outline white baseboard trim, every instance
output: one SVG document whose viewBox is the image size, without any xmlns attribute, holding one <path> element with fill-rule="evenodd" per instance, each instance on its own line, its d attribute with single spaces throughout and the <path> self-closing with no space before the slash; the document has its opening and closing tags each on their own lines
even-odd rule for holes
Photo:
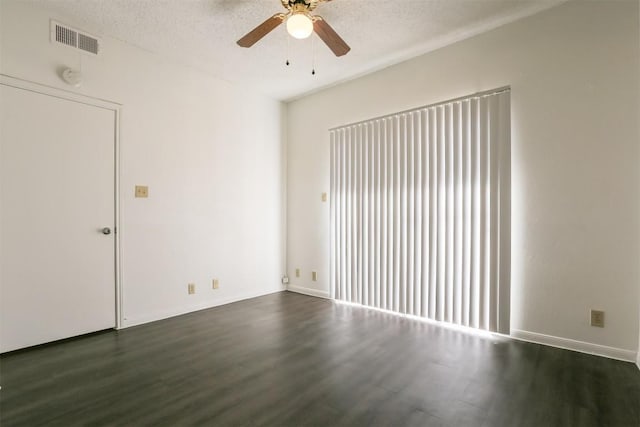
<svg viewBox="0 0 640 427">
<path fill-rule="evenodd" d="M 581 352 L 629 362 L 634 362 L 638 356 L 638 352 L 635 351 L 612 347 L 548 335 L 521 330 L 517 330 L 511 329 L 511 337 L 519 340 L 541 344 L 549 346 Z"/>
<path fill-rule="evenodd" d="M 640 346 L 637 353 L 637 357 L 636 364 L 639 370 L 640 370 Z"/>
<path fill-rule="evenodd" d="M 330 297 L 329 292 L 325 291 L 288 284 L 287 290 L 298 293 L 306 295 L 329 299 Z"/>
<path fill-rule="evenodd" d="M 150 314 L 134 317 L 129 317 L 123 320 L 122 329 L 169 318 L 211 308 L 262 296 L 284 291 L 284 288 L 272 290 L 247 293 L 213 301 L 208 301 L 197 304 L 157 312 Z"/>
</svg>

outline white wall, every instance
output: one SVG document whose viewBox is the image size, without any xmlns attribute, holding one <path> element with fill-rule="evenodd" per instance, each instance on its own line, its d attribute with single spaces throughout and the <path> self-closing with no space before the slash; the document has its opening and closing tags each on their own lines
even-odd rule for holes
<svg viewBox="0 0 640 427">
<path fill-rule="evenodd" d="M 611 353 L 632 360 L 638 347 L 640 195 L 638 109 L 639 52 L 637 0 L 608 2 L 570 2 L 553 9 L 375 73 L 297 100 L 288 105 L 288 266 L 293 289 L 305 288 L 321 295 L 329 290 L 329 203 L 321 203 L 320 193 L 329 189 L 329 149 L 328 128 L 510 84 L 512 92 L 512 329 L 551 336 L 527 335 L 548 342 L 558 337 L 616 348 Z M 588 326 L 591 307 L 606 310 L 606 327 L 601 329 Z M 319 270 L 319 282 L 311 282 L 310 270 Z M 292 274 L 296 267 L 303 269 L 299 280 Z M 554 340 L 557 345 L 569 345 L 570 341 Z M 609 350 L 586 345 L 587 350 Z"/>
<path fill-rule="evenodd" d="M 284 154 L 282 129 L 284 109 L 280 103 L 116 40 L 104 38 L 100 57 L 87 56 L 49 42 L 49 19 L 53 18 L 69 25 L 75 25 L 63 16 L 53 16 L 22 2 L 1 0 L 1 73 L 58 88 L 71 89 L 58 78 L 59 67 L 81 65 L 86 81 L 76 92 L 123 104 L 121 136 L 121 216 L 123 307 L 126 326 L 248 297 L 281 290 L 280 277 L 284 270 L 283 242 Z M 134 199 L 135 184 L 149 185 L 149 199 Z M 197 283 L 196 295 L 187 295 L 188 282 Z M 210 285 L 213 278 L 220 279 L 220 290 L 213 291 Z M 92 28 L 80 28 L 91 33 Z"/>
<path fill-rule="evenodd" d="M 639 303 L 638 318 L 639 324 L 638 333 L 639 331 L 638 346 L 636 360 L 636 364 L 640 370 L 640 298 Z M 638 31 L 636 35 L 638 40 L 638 44 L 640 44 L 640 31 Z M 637 118 L 639 124 L 640 122 L 640 110 L 639 108 Z M 638 19 L 640 22 L 640 6 L 638 9 Z M 638 96 L 640 99 L 640 84 L 637 88 L 638 90 Z M 640 295 L 640 281 L 638 281 L 638 285 L 639 293 Z M 640 163 L 640 156 L 638 160 Z M 640 233 L 638 237 L 640 240 Z M 638 197 L 640 198 L 640 193 Z"/>
</svg>

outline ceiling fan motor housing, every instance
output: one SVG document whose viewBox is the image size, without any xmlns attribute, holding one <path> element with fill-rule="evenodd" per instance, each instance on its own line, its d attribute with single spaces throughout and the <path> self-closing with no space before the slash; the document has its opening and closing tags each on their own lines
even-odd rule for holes
<svg viewBox="0 0 640 427">
<path fill-rule="evenodd" d="M 296 5 L 303 5 L 306 9 L 311 3 L 311 1 L 303 0 L 289 0 L 288 2 L 290 7 L 292 7 L 292 8 Z"/>
</svg>

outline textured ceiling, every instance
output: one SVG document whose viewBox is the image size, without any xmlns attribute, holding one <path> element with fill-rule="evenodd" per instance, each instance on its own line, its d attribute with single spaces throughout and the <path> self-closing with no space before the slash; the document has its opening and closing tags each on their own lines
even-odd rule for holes
<svg viewBox="0 0 640 427">
<path fill-rule="evenodd" d="M 71 20 L 74 25 L 98 35 L 112 37 L 203 70 L 221 79 L 245 85 L 277 99 L 288 100 L 319 89 L 390 65 L 559 4 L 564 0 L 336 0 L 318 5 L 315 13 L 323 16 L 352 48 L 346 56 L 338 58 L 315 36 L 306 40 L 288 39 L 283 24 L 249 49 L 239 47 L 234 42 L 274 13 L 285 11 L 278 0 L 28 0 Z M 315 56 L 316 75 L 311 75 L 312 61 Z M 287 49 L 291 65 L 286 67 Z"/>
</svg>

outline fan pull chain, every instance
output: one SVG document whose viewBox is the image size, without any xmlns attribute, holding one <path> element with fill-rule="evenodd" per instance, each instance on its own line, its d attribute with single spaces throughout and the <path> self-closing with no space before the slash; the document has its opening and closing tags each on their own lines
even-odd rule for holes
<svg viewBox="0 0 640 427">
<path fill-rule="evenodd" d="M 312 32 L 310 39 L 311 37 L 311 41 L 312 59 L 312 70 L 311 74 L 314 75 L 316 74 L 315 69 L 315 49 L 314 36 Z"/>
<path fill-rule="evenodd" d="M 287 32 L 285 28 L 285 34 L 287 39 L 286 56 L 286 63 L 285 61 L 286 66 L 289 66 L 290 64 L 289 58 L 290 46 L 290 37 L 288 31 Z"/>
</svg>

